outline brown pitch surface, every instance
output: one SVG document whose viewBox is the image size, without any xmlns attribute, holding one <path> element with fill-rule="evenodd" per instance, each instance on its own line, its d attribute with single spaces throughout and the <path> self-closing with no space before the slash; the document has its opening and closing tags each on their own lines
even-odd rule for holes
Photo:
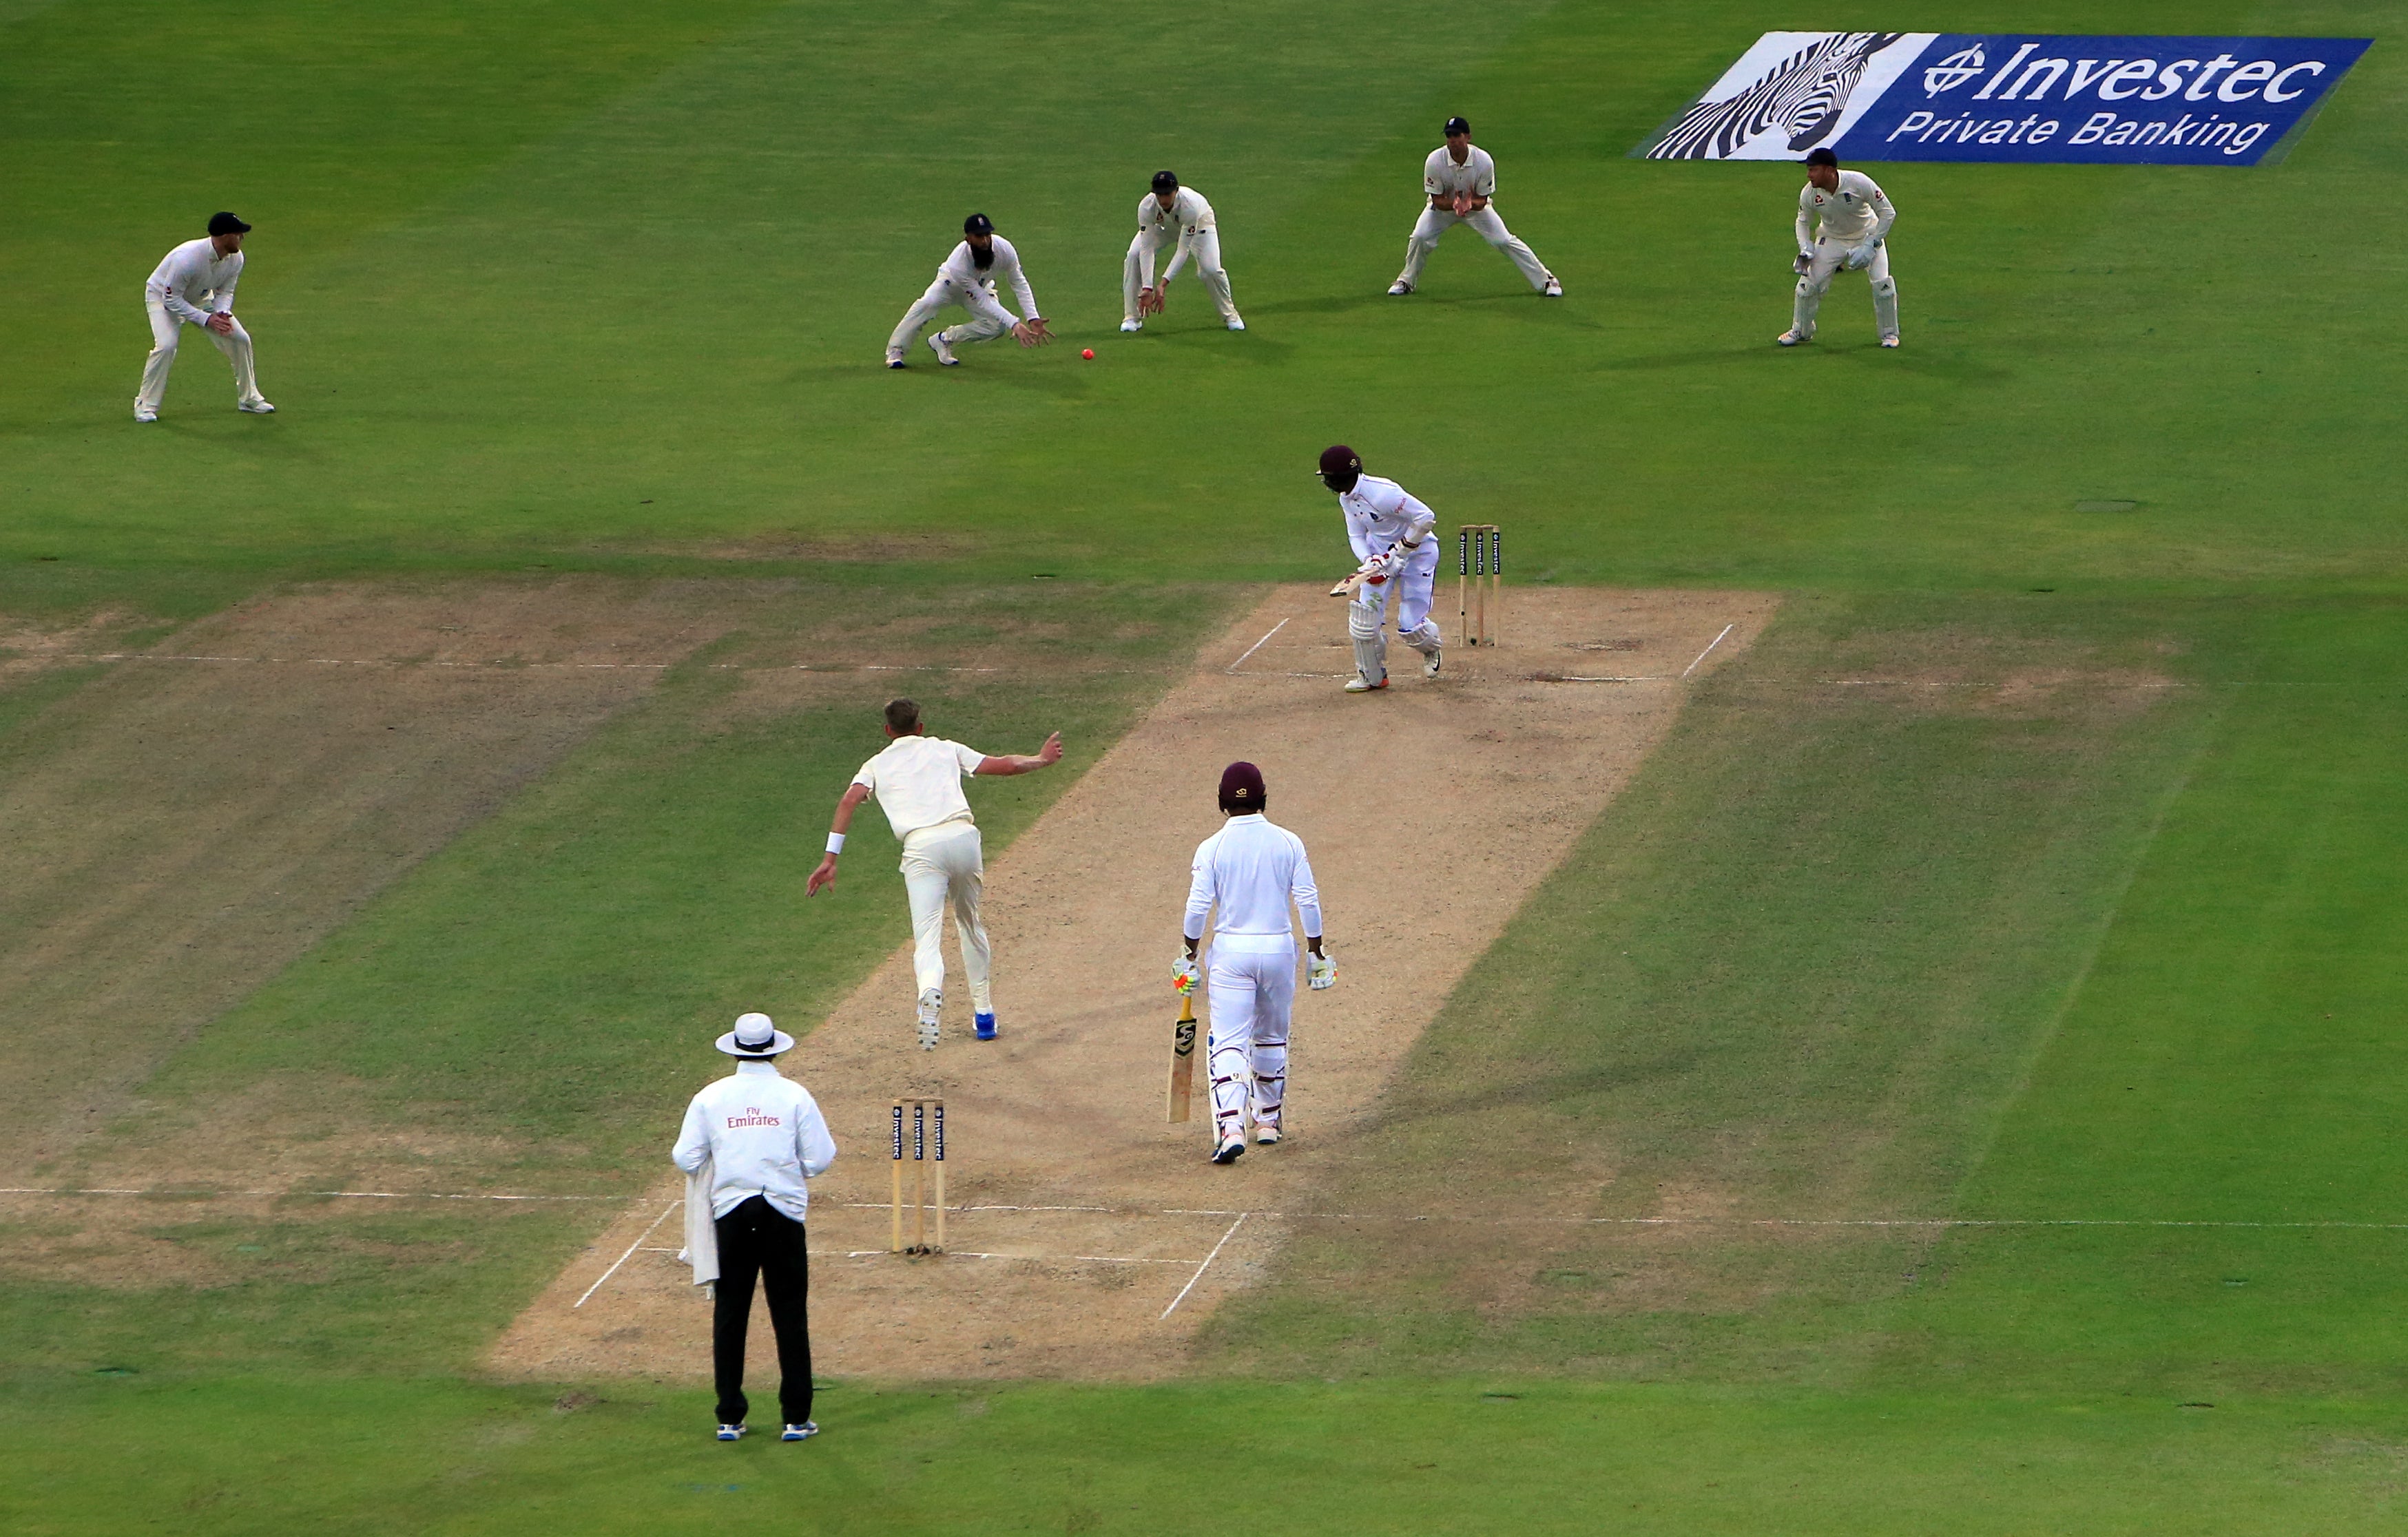
<svg viewBox="0 0 2408 1537">
<path fill-rule="evenodd" d="M 1445 678 L 1426 683 L 1412 652 L 1395 649 L 1396 687 L 1349 698 L 1341 606 L 1314 587 L 1281 588 L 1201 655 L 1196 670 L 988 868 L 985 914 L 994 942 L 1001 1041 L 975 1043 L 957 975 L 939 1051 L 915 1048 L 908 950 L 897 950 L 785 1060 L 826 1110 L 841 1157 L 812 1190 L 813 1338 L 820 1371 L 879 1377 L 1151 1377 L 1181 1369 L 1195 1330 L 1219 1301 L 1260 1274 L 1293 1211 L 1341 1163 L 1401 1058 L 1515 911 L 1664 736 L 1684 695 L 1681 674 L 1699 678 L 1746 648 L 1770 617 L 1775 600 L 1756 593 L 1511 589 L 1499 650 L 1449 648 Z M 1164 1084 L 1176 1001 L 1168 985 L 1192 848 L 1219 823 L 1211 794 L 1221 766 L 1240 757 L 1263 766 L 1273 817 L 1307 840 L 1325 903 L 1339 987 L 1298 995 L 1286 1113 L 1291 1140 L 1219 1169 L 1204 1162 L 1209 1122 L 1200 1049 L 1196 1122 L 1165 1124 Z M 663 1159 L 662 1183 L 560 1274 L 492 1350 L 495 1369 L 533 1376 L 709 1376 L 709 1309 L 677 1260 L 681 1188 Z M 949 1109 L 949 1254 L 922 1259 L 888 1256 L 888 1105 L 896 1095 L 942 1095 Z M 767 1322 L 756 1306 L 755 1374 L 767 1364 Z"/>
</svg>

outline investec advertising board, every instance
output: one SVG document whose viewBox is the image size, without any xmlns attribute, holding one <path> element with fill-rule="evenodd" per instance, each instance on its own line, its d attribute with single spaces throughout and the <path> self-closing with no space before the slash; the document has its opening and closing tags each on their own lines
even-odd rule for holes
<svg viewBox="0 0 2408 1537">
<path fill-rule="evenodd" d="M 1663 159 L 1797 160 L 1812 148 L 1830 147 L 1843 162 L 1966 161 L 2255 165 L 2298 127 L 2370 46 L 2370 39 L 2129 36 L 1776 31 L 1763 36 L 1717 82 L 1634 155 Z"/>
</svg>

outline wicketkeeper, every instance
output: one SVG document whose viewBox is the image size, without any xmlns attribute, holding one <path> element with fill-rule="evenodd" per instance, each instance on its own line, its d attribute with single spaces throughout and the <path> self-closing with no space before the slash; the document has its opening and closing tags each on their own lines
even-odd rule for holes
<svg viewBox="0 0 2408 1537">
<path fill-rule="evenodd" d="M 1881 347 L 1897 349 L 1900 344 L 1897 287 L 1891 276 L 1885 239 L 1897 212 L 1880 187 L 1862 173 L 1841 169 L 1834 150 L 1817 147 L 1806 156 L 1808 183 L 1800 193 L 1796 227 L 1799 252 L 1793 266 L 1798 275 L 1792 327 L 1776 338 L 1779 345 L 1789 348 L 1813 339 L 1820 301 L 1839 271 L 1864 271 L 1870 280 Z"/>
<path fill-rule="evenodd" d="M 1173 968 L 1174 986 L 1191 991 L 1199 978 L 1198 948 L 1209 915 L 1216 909 L 1207 989 L 1210 1072 L 1216 1133 L 1211 1161 L 1227 1165 L 1243 1153 L 1250 1113 L 1258 1145 L 1279 1143 L 1297 958 L 1289 904 L 1300 916 L 1309 949 L 1308 983 L 1315 991 L 1333 986 L 1337 968 L 1324 949 L 1321 904 L 1305 848 L 1297 835 L 1267 820 L 1265 780 L 1255 764 L 1240 761 L 1228 765 L 1220 779 L 1217 803 L 1227 822 L 1197 847 L 1182 930 L 1184 947 Z"/>
</svg>

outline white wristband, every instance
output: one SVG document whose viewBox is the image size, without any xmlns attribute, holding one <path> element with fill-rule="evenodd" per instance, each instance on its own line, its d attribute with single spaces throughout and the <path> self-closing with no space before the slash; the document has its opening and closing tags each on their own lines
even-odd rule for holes
<svg viewBox="0 0 2408 1537">
<path fill-rule="evenodd" d="M 826 845 L 826 853 L 833 855 L 841 853 L 846 840 L 846 834 L 831 832 L 828 835 Z"/>
</svg>

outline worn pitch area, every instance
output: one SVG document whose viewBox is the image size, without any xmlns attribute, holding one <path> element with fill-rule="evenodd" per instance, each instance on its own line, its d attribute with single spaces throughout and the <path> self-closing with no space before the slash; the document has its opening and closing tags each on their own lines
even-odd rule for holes
<svg viewBox="0 0 2408 1537">
<path fill-rule="evenodd" d="M 1340 692 L 1350 663 L 1340 607 L 1316 588 L 1283 587 L 1206 651 L 1197 669 L 987 870 L 1001 1041 L 977 1044 L 957 986 L 938 1053 L 915 1048 L 908 948 L 896 952 L 786 1060 L 825 1108 L 842 1154 L 812 1195 L 813 1340 L 820 1369 L 864 1375 L 1145 1377 L 1178 1370 L 1194 1330 L 1220 1300 L 1261 1273 L 1298 1201 L 1343 1160 L 1400 1058 L 1534 888 L 1661 739 L 1691 682 L 1746 647 L 1774 607 L 1763 594 L 1514 589 L 1498 650 L 1449 649 L 1445 678 L 1428 683 L 1400 648 L 1395 687 L 1368 698 Z M 1167 983 L 1193 847 L 1219 823 L 1211 794 L 1221 766 L 1243 757 L 1265 769 L 1274 818 L 1301 833 L 1312 853 L 1340 978 L 1334 991 L 1298 996 L 1286 1107 L 1290 1140 L 1222 1169 L 1206 1164 L 1209 1083 L 1199 1047 L 1196 1121 L 1166 1125 L 1163 1089 L 1177 1003 Z M 708 1374 L 709 1309 L 678 1260 L 681 1184 L 670 1176 L 561 1274 L 494 1347 L 492 1365 L 529 1375 Z M 943 1096 L 949 1110 L 947 1254 L 921 1259 L 889 1254 L 889 1103 L 897 1095 Z M 892 858 L 882 839 L 855 853 Z"/>
<path fill-rule="evenodd" d="M 437 590 L 349 584 L 300 590 L 249 602 L 135 653 L 17 647 L 18 666 L 92 664 L 112 669 L 11 735 L 0 776 L 0 1169 L 20 1177 L 54 1164 L 127 1108 L 128 1092 L 201 1027 L 265 981 L 396 877 L 546 770 L 725 622 L 669 585 L 570 579 L 446 585 Z"/>
</svg>

